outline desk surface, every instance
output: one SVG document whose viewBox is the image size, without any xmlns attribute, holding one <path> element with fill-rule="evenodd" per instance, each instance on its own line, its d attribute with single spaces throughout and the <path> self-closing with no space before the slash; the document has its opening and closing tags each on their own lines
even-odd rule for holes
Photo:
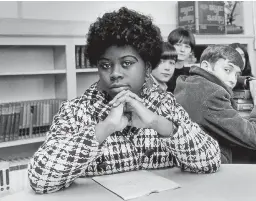
<svg viewBox="0 0 256 201">
<path fill-rule="evenodd" d="M 176 168 L 161 170 L 152 170 L 152 172 L 170 179 L 180 184 L 181 188 L 178 189 L 165 191 L 134 199 L 134 201 L 153 201 L 157 200 L 166 201 L 176 201 L 180 200 L 199 201 L 242 201 L 256 201 L 256 165 L 233 164 L 231 165 L 222 165 L 219 171 L 214 174 L 197 174 L 182 172 L 180 169 Z M 24 200 L 29 201 L 74 201 L 88 200 L 97 201 L 121 201 L 122 199 L 88 178 L 79 178 L 74 182 L 72 186 L 65 190 L 50 194 L 36 195 L 32 190 L 28 190 L 4 197 L 2 201 Z"/>
</svg>

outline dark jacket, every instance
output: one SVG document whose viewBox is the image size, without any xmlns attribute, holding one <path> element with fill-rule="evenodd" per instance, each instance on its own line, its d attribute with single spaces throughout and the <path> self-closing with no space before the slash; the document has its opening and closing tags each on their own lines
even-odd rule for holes
<svg viewBox="0 0 256 201">
<path fill-rule="evenodd" d="M 183 68 L 179 69 L 175 68 L 174 72 L 171 78 L 167 83 L 167 91 L 173 93 L 174 93 L 175 88 L 176 86 L 176 82 L 177 78 L 181 75 L 189 75 L 190 67 L 186 67 L 184 66 Z"/>
<path fill-rule="evenodd" d="M 251 149 L 256 149 L 256 107 L 253 109 L 248 120 L 240 116 L 238 112 L 232 106 L 232 90 L 228 87 L 220 80 L 217 77 L 198 67 L 192 66 L 190 72 L 190 76 L 180 76 L 177 80 L 176 88 L 174 94 L 178 103 L 180 103 L 189 114 L 192 120 L 196 122 L 200 125 L 211 135 L 218 140 L 222 150 L 222 154 L 224 154 L 228 162 L 232 162 L 232 146 L 235 145 Z"/>
</svg>

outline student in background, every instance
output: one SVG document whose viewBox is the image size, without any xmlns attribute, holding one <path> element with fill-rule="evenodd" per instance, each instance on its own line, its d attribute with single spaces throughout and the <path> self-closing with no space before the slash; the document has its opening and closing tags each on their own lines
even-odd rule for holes
<svg viewBox="0 0 256 201">
<path fill-rule="evenodd" d="M 222 158 L 221 157 L 222 163 L 232 163 L 232 153 L 235 146 L 239 147 L 243 147 L 247 149 L 256 149 L 256 108 L 255 106 L 250 115 L 250 119 L 243 118 L 232 106 L 233 102 L 232 97 L 232 90 L 235 86 L 237 81 L 237 76 L 239 76 L 243 70 L 244 64 L 241 56 L 236 50 L 228 46 L 220 45 L 216 45 L 207 47 L 202 54 L 200 60 L 200 67 L 191 67 L 190 76 L 180 76 L 177 80 L 177 85 L 174 94 L 176 99 L 184 108 L 189 114 L 193 121 L 197 122 L 202 128 L 219 142 L 221 148 Z M 251 91 L 253 98 L 254 106 L 256 103 L 256 91 L 254 87 Z"/>
<path fill-rule="evenodd" d="M 151 18 L 126 8 L 122 8 L 117 11 L 106 13 L 91 24 L 87 37 L 87 53 L 91 66 L 98 66 L 99 81 L 95 83 L 80 97 L 64 102 L 54 119 L 46 140 L 32 158 L 28 167 L 28 175 L 32 189 L 37 193 L 51 193 L 69 187 L 76 178 L 83 176 L 89 177 L 145 169 L 153 169 L 179 167 L 185 171 L 200 173 L 212 173 L 218 171 L 220 164 L 220 151 L 218 143 L 208 135 L 195 123 L 191 121 L 188 115 L 171 94 L 159 90 L 157 85 L 148 86 L 146 77 L 150 77 L 151 69 L 155 68 L 160 61 L 161 53 L 162 38 L 158 28 L 152 22 Z"/>
<path fill-rule="evenodd" d="M 153 69 L 151 75 L 153 80 L 159 87 L 161 89 L 165 91 L 167 90 L 167 84 L 165 84 L 169 81 L 173 74 L 175 69 L 175 65 L 177 61 L 177 53 L 175 49 L 172 45 L 167 42 L 163 42 L 162 47 L 162 52 L 160 62 L 157 67 Z"/>
<path fill-rule="evenodd" d="M 176 50 L 178 55 L 178 59 L 176 65 L 173 76 L 172 77 L 167 84 L 168 85 L 168 89 L 167 90 L 173 93 L 176 86 L 176 82 L 177 78 L 181 75 L 189 75 L 189 73 L 190 67 L 185 67 L 184 65 L 185 61 L 189 58 L 190 54 L 194 51 L 195 45 L 195 39 L 193 33 L 183 28 L 177 28 L 170 33 L 168 37 L 168 42 L 175 47 Z"/>
<path fill-rule="evenodd" d="M 234 90 L 239 89 L 249 89 L 249 81 L 253 79 L 254 79 L 251 71 L 251 67 L 248 53 L 246 49 L 242 44 L 238 43 L 233 43 L 228 46 L 230 46 L 239 52 L 239 53 L 242 57 L 244 64 L 244 69 L 241 74 L 242 75 L 238 77 L 238 80 L 236 85 L 234 89 Z"/>
</svg>

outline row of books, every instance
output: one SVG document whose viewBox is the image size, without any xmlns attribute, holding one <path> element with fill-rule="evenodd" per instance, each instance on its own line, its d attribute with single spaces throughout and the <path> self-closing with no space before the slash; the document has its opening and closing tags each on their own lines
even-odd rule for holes
<svg viewBox="0 0 256 201">
<path fill-rule="evenodd" d="M 235 104 L 234 106 L 236 110 L 241 111 L 248 111 L 252 110 L 254 106 L 250 91 L 251 90 L 238 90 L 233 92 L 233 98 L 235 102 Z"/>
<path fill-rule="evenodd" d="M 58 99 L 48 99 L 46 100 L 26 101 L 20 102 L 6 103 L 0 104 L 0 142 L 10 141 L 35 137 L 43 136 L 49 129 L 52 122 L 54 116 L 57 112 L 59 108 L 61 103 L 64 100 Z"/>
<path fill-rule="evenodd" d="M 75 49 L 75 55 L 76 65 L 76 69 L 93 68 L 90 65 L 89 61 L 86 56 L 86 46 L 76 46 Z"/>
<path fill-rule="evenodd" d="M 28 179 L 27 172 L 28 163 L 30 159 L 30 157 L 25 157 L 27 158 L 17 158 L 7 161 L 0 159 L 0 196 L 5 194 L 6 195 L 18 192 L 25 189 L 28 189 L 29 185 Z"/>
</svg>

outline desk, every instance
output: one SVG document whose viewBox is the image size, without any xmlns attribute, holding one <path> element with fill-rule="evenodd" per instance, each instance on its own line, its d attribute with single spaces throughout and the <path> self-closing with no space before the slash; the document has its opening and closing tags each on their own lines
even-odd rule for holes
<svg viewBox="0 0 256 201">
<path fill-rule="evenodd" d="M 174 190 L 170 190 L 134 199 L 132 201 L 182 201 L 249 201 L 256 201 L 256 165 L 233 164 L 231 165 L 222 165 L 218 173 L 212 174 L 195 174 L 182 172 L 177 168 L 161 170 L 152 170 L 152 172 L 170 179 L 180 184 L 181 188 Z M 12 201 L 16 200 L 31 201 L 83 201 L 121 201 L 122 199 L 88 178 L 78 178 L 70 188 L 52 194 L 36 195 L 31 189 L 4 197 L 1 201 Z"/>
</svg>

